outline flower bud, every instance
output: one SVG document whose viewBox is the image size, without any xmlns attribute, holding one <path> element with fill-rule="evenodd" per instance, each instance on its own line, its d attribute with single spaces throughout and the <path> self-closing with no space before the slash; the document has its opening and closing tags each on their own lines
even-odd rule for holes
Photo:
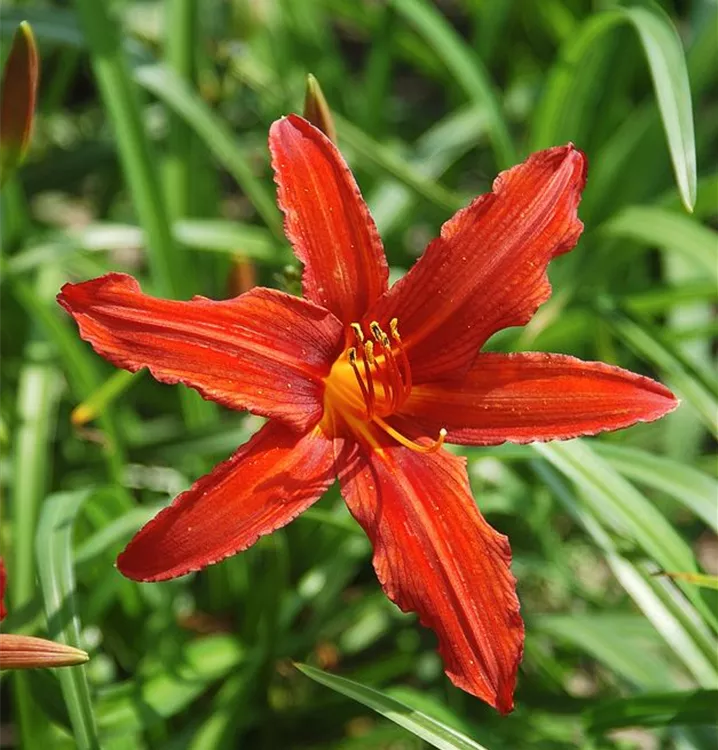
<svg viewBox="0 0 718 750">
<path fill-rule="evenodd" d="M 309 74 L 307 78 L 304 111 L 304 118 L 320 130 L 332 141 L 336 144 L 337 136 L 336 129 L 331 112 L 318 81 L 313 75 Z"/>
<path fill-rule="evenodd" d="M 81 650 L 64 644 L 51 641 L 43 638 L 10 634 L 0 634 L 0 669 L 22 669 L 44 667 L 53 667 L 72 666 L 82 664 L 89 660 L 88 654 Z"/>
<path fill-rule="evenodd" d="M 21 22 L 13 37 L 12 46 L 3 71 L 2 88 L 0 95 L 0 187 L 11 176 L 24 157 L 29 144 L 34 115 L 39 75 L 39 63 L 36 44 L 30 25 L 26 22 Z"/>
</svg>

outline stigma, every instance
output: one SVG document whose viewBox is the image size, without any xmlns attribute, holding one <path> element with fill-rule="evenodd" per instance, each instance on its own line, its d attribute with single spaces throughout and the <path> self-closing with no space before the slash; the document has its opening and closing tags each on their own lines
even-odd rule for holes
<svg viewBox="0 0 718 750">
<path fill-rule="evenodd" d="M 327 383 L 327 406 L 340 412 L 347 423 L 365 433 L 367 424 L 373 424 L 402 445 L 414 451 L 426 453 L 437 451 L 443 444 L 447 433 L 442 428 L 437 439 L 428 444 L 418 443 L 405 436 L 384 420 L 398 411 L 410 395 L 412 388 L 412 380 L 410 363 L 398 329 L 398 320 L 394 318 L 389 321 L 389 333 L 385 332 L 377 321 L 371 321 L 366 333 L 359 322 L 350 324 L 354 340 L 335 364 Z"/>
</svg>

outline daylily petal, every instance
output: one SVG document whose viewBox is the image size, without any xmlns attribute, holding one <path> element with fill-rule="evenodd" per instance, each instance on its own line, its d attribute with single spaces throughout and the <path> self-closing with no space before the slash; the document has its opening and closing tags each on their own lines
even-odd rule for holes
<svg viewBox="0 0 718 750">
<path fill-rule="evenodd" d="M 159 581 L 183 575 L 217 562 L 254 544 L 258 538 L 287 524 L 319 498 L 335 479 L 333 446 L 318 427 L 302 437 L 277 421 L 271 421 L 229 459 L 201 478 L 142 528 L 117 559 L 117 567 L 126 577 L 142 581 Z"/>
<path fill-rule="evenodd" d="M 585 181 L 587 165 L 584 155 L 570 144 L 533 154 L 522 164 L 499 175 L 493 185 L 493 192 L 479 197 L 443 225 L 440 237 L 430 244 L 421 258 L 375 307 L 369 315 L 383 324 L 395 316 L 411 361 L 414 383 L 452 376 L 459 377 L 468 369 L 476 353 L 491 335 L 500 329 L 527 323 L 537 309 L 551 294 L 545 268 L 552 258 L 573 248 L 584 226 L 577 218 L 577 208 Z"/>
<path fill-rule="evenodd" d="M 239 297 L 223 302 L 196 297 L 190 301 L 162 300 L 143 294 L 136 280 L 124 274 L 110 274 L 81 284 L 65 284 L 57 300 L 77 320 L 81 336 L 100 354 L 115 365 L 134 372 L 146 366 L 157 380 L 172 384 L 180 382 L 198 390 L 204 397 L 234 409 L 248 409 L 263 416 L 276 417 L 303 431 L 322 416 L 323 381 L 341 346 L 342 326 L 329 312 L 300 299 L 274 290 L 256 288 Z"/>
<path fill-rule="evenodd" d="M 636 423 L 652 421 L 675 409 L 679 402 L 667 388 L 646 377 L 598 362 L 587 362 L 561 354 L 525 353 L 510 354 L 483 353 L 478 355 L 464 380 L 427 383 L 416 385 L 400 411 L 427 435 L 436 435 L 441 427 L 448 430 L 447 441 L 467 445 L 494 445 L 509 441 L 515 443 L 571 438 L 624 428 Z"/>
<path fill-rule="evenodd" d="M 27 669 L 32 668 L 73 666 L 85 663 L 90 659 L 85 651 L 60 643 L 36 637 L 8 634 L 0 634 L 0 669 Z"/>
<path fill-rule="evenodd" d="M 269 143 L 278 191 L 278 202 L 285 215 L 285 231 L 300 261 L 304 264 L 303 283 L 304 295 L 310 300 L 330 310 L 345 324 L 360 320 L 368 308 L 387 288 L 388 270 L 381 240 L 354 178 L 336 147 L 325 135 L 301 117 L 291 115 L 274 123 L 270 130 Z"/>
<path fill-rule="evenodd" d="M 515 590 L 515 580 L 509 569 L 511 552 L 506 538 L 491 528 L 478 511 L 470 491 L 464 460 L 442 450 L 432 454 L 417 454 L 378 433 L 371 438 L 375 445 L 357 444 L 354 455 L 340 475 L 342 492 L 351 512 L 366 531 L 374 547 L 374 567 L 385 593 L 404 611 L 418 612 L 421 623 L 435 631 L 446 672 L 454 684 L 505 712 L 511 711 L 517 670 L 523 648 L 523 627 Z"/>
<path fill-rule="evenodd" d="M 0 556 L 0 622 L 7 616 L 7 611 L 4 600 L 7 581 L 7 574 L 3 558 Z"/>
</svg>

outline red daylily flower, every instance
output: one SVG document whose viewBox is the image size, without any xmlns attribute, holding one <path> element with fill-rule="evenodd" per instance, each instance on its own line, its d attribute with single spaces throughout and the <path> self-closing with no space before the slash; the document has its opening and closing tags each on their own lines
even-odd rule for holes
<svg viewBox="0 0 718 750">
<path fill-rule="evenodd" d="M 525 324 L 551 293 L 545 271 L 550 259 L 573 248 L 583 228 L 576 214 L 586 174 L 586 157 L 571 145 L 541 151 L 497 178 L 492 193 L 479 197 L 449 220 L 415 266 L 390 290 L 382 243 L 352 175 L 330 139 L 294 114 L 273 124 L 269 141 L 287 236 L 303 266 L 304 299 L 260 287 L 228 301 L 165 301 L 144 295 L 133 278 L 119 273 L 63 288 L 58 300 L 78 322 L 81 336 L 112 363 L 134 372 L 146 366 L 160 382 L 188 384 L 208 399 L 269 418 L 268 423 L 230 458 L 201 479 L 140 530 L 117 560 L 121 573 L 135 580 L 158 581 L 195 571 L 246 548 L 311 506 L 338 476 L 344 499 L 373 544 L 375 573 L 389 598 L 436 632 L 447 675 L 458 686 L 505 712 L 510 711 L 524 637 L 507 539 L 486 524 L 471 494 L 464 460 L 442 449 L 443 442 L 478 445 L 572 438 L 656 419 L 676 407 L 676 398 L 661 384 L 618 368 L 561 355 L 479 353 L 489 336 L 505 327 Z"/>
<path fill-rule="evenodd" d="M 74 666 L 87 662 L 90 658 L 85 651 L 60 643 L 37 637 L 0 633 L 0 669 L 20 669 Z M 3 558 L 0 558 L 0 621 L 4 620 L 7 614 L 4 599 L 7 581 L 6 571 Z"/>
</svg>

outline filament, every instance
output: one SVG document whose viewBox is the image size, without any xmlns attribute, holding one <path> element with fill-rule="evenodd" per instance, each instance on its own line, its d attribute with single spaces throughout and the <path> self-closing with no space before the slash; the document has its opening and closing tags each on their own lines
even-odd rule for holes
<svg viewBox="0 0 718 750">
<path fill-rule="evenodd" d="M 447 430 L 443 428 L 440 429 L 438 438 L 429 445 L 420 444 L 410 439 L 403 435 L 380 418 L 376 416 L 372 419 L 378 426 L 398 442 L 413 451 L 421 453 L 433 453 L 439 450 L 444 443 L 447 435 Z"/>
</svg>

